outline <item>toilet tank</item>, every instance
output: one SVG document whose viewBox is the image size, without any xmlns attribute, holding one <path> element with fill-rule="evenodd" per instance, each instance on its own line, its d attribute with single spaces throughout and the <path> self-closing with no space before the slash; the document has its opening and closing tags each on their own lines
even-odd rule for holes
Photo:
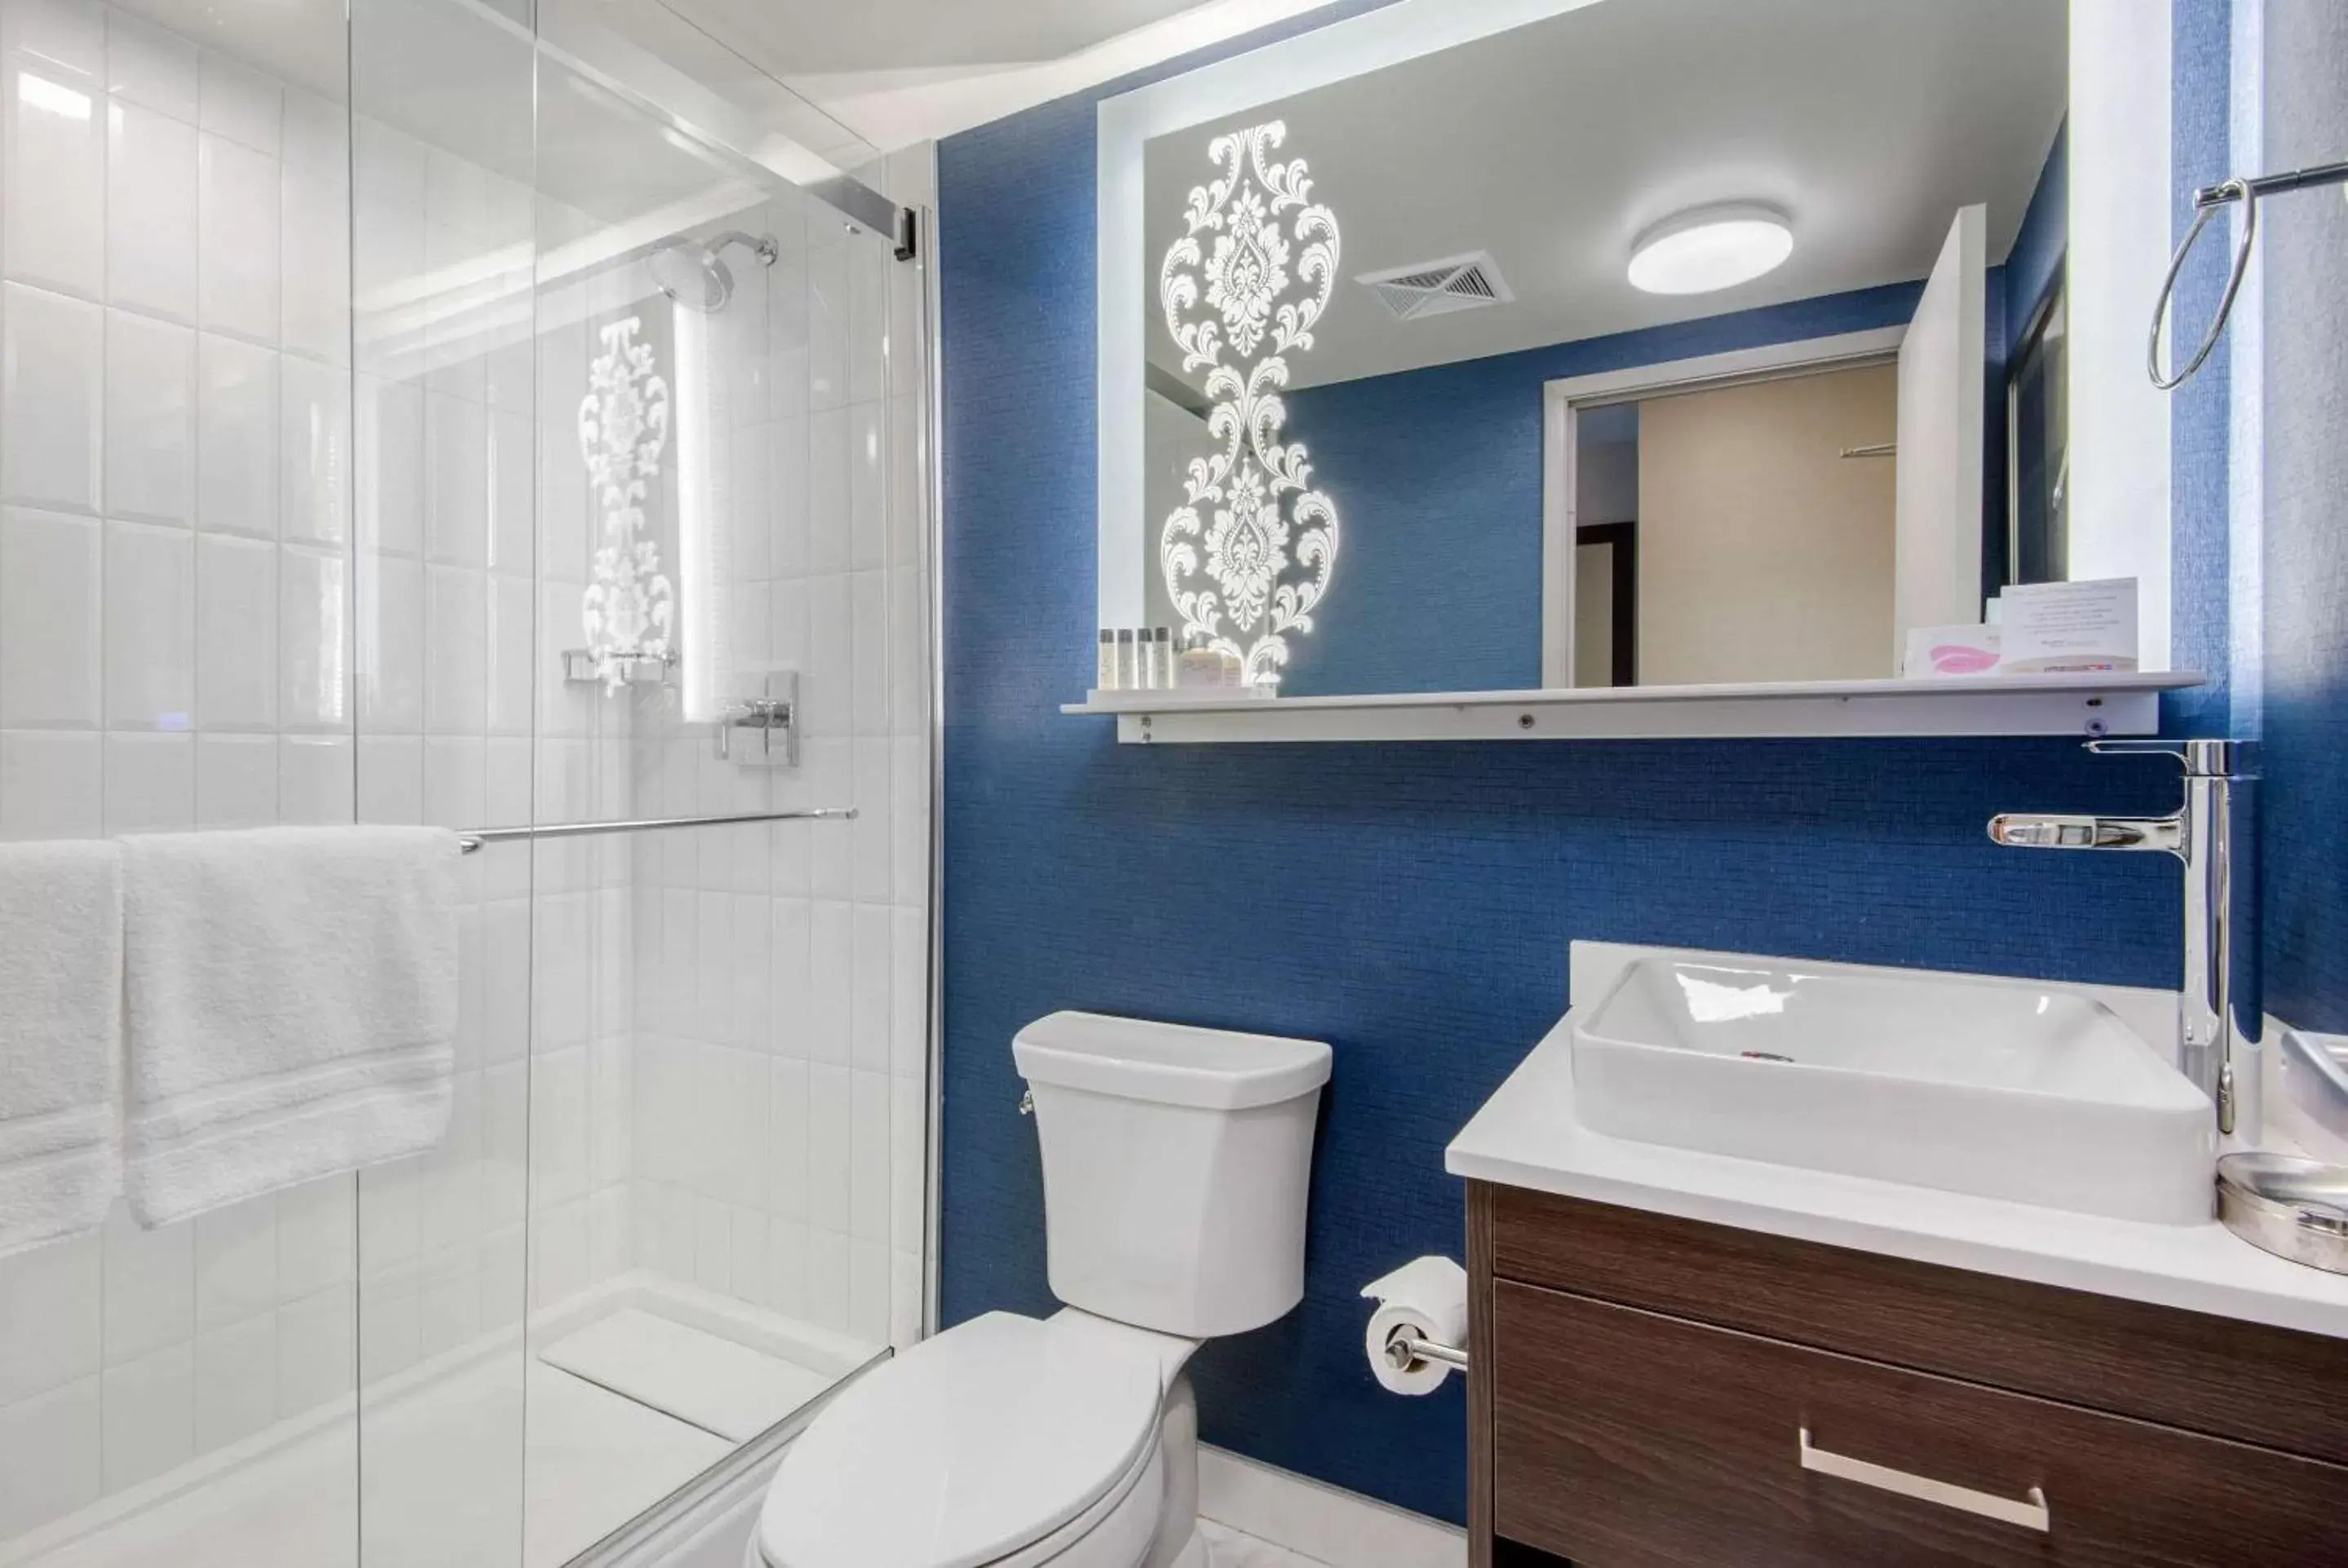
<svg viewBox="0 0 2348 1568">
<path fill-rule="evenodd" d="M 1014 1062 L 1029 1085 L 1042 1153 L 1050 1288 L 1066 1305 L 1123 1322 L 1194 1339 L 1239 1333 L 1278 1318 L 1301 1300 L 1310 1157 L 1320 1090 L 1329 1075 L 1333 1052 L 1322 1042 L 1237 1033 L 1065 1010 L 1036 1020 L 1014 1040 Z"/>
</svg>

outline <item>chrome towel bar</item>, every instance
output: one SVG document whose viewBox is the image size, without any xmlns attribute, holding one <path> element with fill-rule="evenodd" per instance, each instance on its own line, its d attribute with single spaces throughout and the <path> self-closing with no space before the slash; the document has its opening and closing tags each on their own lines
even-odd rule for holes
<svg viewBox="0 0 2348 1568">
<path fill-rule="evenodd" d="M 859 815 L 859 807 L 811 808 L 733 815 L 472 829 L 458 835 L 462 853 L 472 854 L 486 845 L 505 842 L 660 831 L 667 829 L 748 825 L 785 821 L 829 819 L 854 820 Z"/>
</svg>

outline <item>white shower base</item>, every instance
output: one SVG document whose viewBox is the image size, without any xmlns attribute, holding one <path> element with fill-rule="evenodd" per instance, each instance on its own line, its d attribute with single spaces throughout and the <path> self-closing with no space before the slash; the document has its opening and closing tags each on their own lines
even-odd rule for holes
<svg viewBox="0 0 2348 1568">
<path fill-rule="evenodd" d="M 736 1430 L 772 1407 L 769 1426 L 879 1352 L 841 1337 L 654 1276 L 632 1276 L 540 1317 L 530 1337 L 536 1348 L 586 1344 L 586 1369 L 617 1367 L 636 1399 L 521 1352 L 518 1334 L 465 1348 L 366 1391 L 363 1451 L 348 1398 L 68 1517 L 0 1550 L 0 1564 L 72 1568 L 557 1568 L 734 1450 L 736 1441 L 654 1407 L 694 1411 L 708 1406 L 711 1373 L 743 1374 L 766 1393 L 766 1407 L 734 1402 L 724 1424 Z M 678 1375 L 664 1386 L 660 1369 L 672 1364 Z"/>
</svg>

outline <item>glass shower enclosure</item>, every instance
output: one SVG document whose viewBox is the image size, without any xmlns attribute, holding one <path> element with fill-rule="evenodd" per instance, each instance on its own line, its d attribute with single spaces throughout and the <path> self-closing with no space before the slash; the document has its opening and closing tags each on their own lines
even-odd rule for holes
<svg viewBox="0 0 2348 1568">
<path fill-rule="evenodd" d="M 194 7 L 169 0 L 0 0 L 0 840 L 361 822 L 479 828 L 808 814 L 754 823 L 489 841 L 467 856 L 454 1114 L 431 1152 L 148 1230 L 118 1205 L 101 1230 L 0 1257 L 0 1564 L 509 1565 L 629 1561 L 672 1509 L 785 1440 L 836 1383 L 922 1333 L 928 1288 L 933 638 L 927 261 L 901 256 L 892 205 L 923 202 L 926 159 L 865 168 L 853 218 L 709 132 L 697 82 L 602 26 L 586 0 L 297 0 Z"/>
</svg>

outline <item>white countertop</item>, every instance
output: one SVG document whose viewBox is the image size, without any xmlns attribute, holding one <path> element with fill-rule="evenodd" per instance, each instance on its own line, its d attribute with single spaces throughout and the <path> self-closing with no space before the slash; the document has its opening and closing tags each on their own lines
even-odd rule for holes
<svg viewBox="0 0 2348 1568">
<path fill-rule="evenodd" d="M 1445 1168 L 1454 1175 L 1809 1241 L 2348 1338 L 2348 1276 L 2329 1274 L 2264 1254 L 2216 1222 L 2180 1226 L 2124 1221 L 1915 1186 L 1636 1143 L 1591 1132 L 1576 1117 L 1568 1012 L 1450 1144 Z"/>
</svg>

